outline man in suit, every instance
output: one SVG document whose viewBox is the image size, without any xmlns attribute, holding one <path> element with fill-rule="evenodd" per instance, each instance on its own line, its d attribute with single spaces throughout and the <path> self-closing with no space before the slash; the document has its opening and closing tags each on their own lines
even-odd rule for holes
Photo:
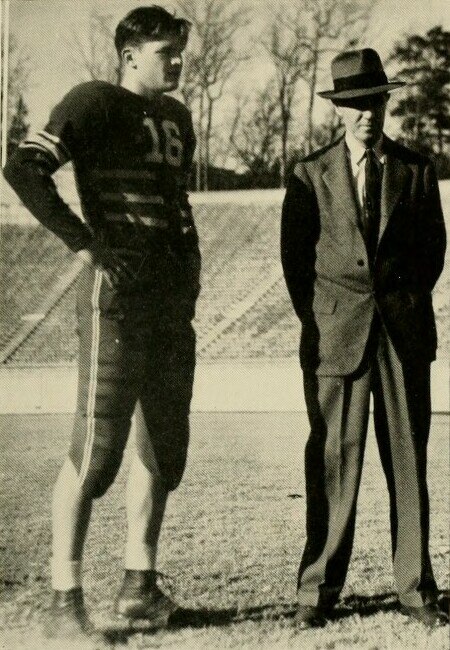
<svg viewBox="0 0 450 650">
<path fill-rule="evenodd" d="M 445 624 L 449 619 L 437 604 L 438 592 L 429 557 L 429 507 L 426 480 L 426 453 L 430 422 L 430 362 L 435 358 L 436 334 L 431 293 L 444 265 L 445 231 L 436 175 L 429 159 L 390 140 L 382 131 L 389 91 L 404 84 L 387 80 L 378 53 L 370 48 L 341 53 L 332 61 L 333 90 L 318 93 L 332 100 L 345 125 L 345 134 L 340 140 L 297 163 L 288 185 L 282 213 L 281 254 L 287 287 L 301 324 L 300 360 L 303 371 L 306 404 L 311 430 L 305 453 L 307 508 L 307 540 L 299 570 L 297 623 L 301 628 L 324 625 L 328 611 L 336 602 L 344 583 L 352 548 L 357 500 L 369 414 L 369 398 L 373 395 L 375 431 L 390 498 L 393 563 L 401 611 L 428 626 Z"/>
</svg>

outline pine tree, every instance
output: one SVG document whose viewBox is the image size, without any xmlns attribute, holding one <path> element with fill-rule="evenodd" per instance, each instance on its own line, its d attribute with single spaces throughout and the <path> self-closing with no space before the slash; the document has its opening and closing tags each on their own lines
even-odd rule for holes
<svg viewBox="0 0 450 650">
<path fill-rule="evenodd" d="M 392 115 L 399 117 L 401 121 L 402 140 L 408 145 L 428 153 L 434 153 L 439 158 L 443 158 L 450 139 L 450 94 L 449 90 L 450 76 L 450 32 L 443 30 L 442 25 L 431 28 L 424 36 L 415 34 L 406 36 L 404 40 L 396 44 L 390 60 L 398 65 L 397 77 L 407 83 L 406 87 L 392 111 Z"/>
<path fill-rule="evenodd" d="M 22 95 L 20 93 L 15 106 L 15 111 L 11 119 L 10 126 L 8 131 L 7 152 L 9 157 L 13 153 L 19 144 L 26 136 L 28 132 L 29 126 L 26 120 L 28 114 L 28 110 Z"/>
</svg>

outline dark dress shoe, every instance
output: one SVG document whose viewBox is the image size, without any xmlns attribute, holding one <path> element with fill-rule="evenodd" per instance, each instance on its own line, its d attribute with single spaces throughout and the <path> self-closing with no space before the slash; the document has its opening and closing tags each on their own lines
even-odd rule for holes
<svg viewBox="0 0 450 650">
<path fill-rule="evenodd" d="M 401 613 L 409 617 L 410 618 L 418 621 L 427 627 L 436 627 L 445 625 L 449 623 L 449 616 L 443 611 L 439 607 L 437 603 L 431 603 L 420 607 L 412 607 L 404 605 L 401 605 L 400 609 Z"/>
<path fill-rule="evenodd" d="M 295 626 L 299 629 L 306 629 L 320 627 L 324 627 L 328 621 L 326 616 L 327 610 L 321 607 L 305 605 L 298 605 L 294 620 Z"/>
<path fill-rule="evenodd" d="M 83 593 L 81 588 L 76 588 L 66 591 L 54 591 L 51 605 L 44 622 L 43 631 L 44 636 L 49 639 L 64 639 L 81 642 L 94 637 L 95 631 L 93 624 L 89 620 L 83 601 Z"/>
</svg>

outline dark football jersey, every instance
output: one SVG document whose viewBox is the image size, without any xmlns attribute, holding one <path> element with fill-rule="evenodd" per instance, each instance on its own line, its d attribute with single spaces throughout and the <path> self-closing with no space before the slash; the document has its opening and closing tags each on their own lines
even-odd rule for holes
<svg viewBox="0 0 450 650">
<path fill-rule="evenodd" d="M 187 195 L 187 183 L 195 145 L 195 140 L 190 113 L 184 105 L 170 96 L 161 95 L 151 101 L 122 87 L 99 81 L 93 81 L 79 85 L 72 89 L 54 109 L 45 128 L 27 138 L 19 147 L 19 157 L 39 159 L 51 173 L 70 159 L 73 164 L 83 215 L 90 232 L 106 234 L 110 246 L 144 250 L 161 238 L 182 236 L 195 229 Z M 88 237 L 81 229 L 86 226 L 61 214 L 62 207 L 55 196 L 56 205 L 49 196 L 48 214 L 44 214 L 46 206 L 29 206 L 35 216 L 64 240 L 74 251 L 84 246 Z"/>
</svg>

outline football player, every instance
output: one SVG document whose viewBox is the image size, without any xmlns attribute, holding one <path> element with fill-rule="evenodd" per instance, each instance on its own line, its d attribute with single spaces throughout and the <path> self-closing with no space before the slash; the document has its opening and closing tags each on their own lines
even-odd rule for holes
<svg viewBox="0 0 450 650">
<path fill-rule="evenodd" d="M 158 540 L 168 494 L 178 486 L 185 466 L 189 431 L 188 419 L 195 363 L 195 335 L 191 323 L 199 291 L 200 259 L 197 234 L 187 196 L 187 180 L 196 143 L 190 113 L 180 102 L 165 94 L 178 86 L 190 23 L 157 6 L 133 9 L 116 27 L 115 42 L 120 62 L 119 85 L 94 80 L 74 87 L 54 109 L 45 128 L 26 139 L 6 164 L 4 175 L 32 214 L 85 262 L 79 280 L 77 302 L 78 328 L 80 342 L 77 409 L 69 452 L 55 485 L 52 511 L 53 533 L 51 565 L 53 598 L 45 633 L 51 637 L 85 637 L 93 630 L 83 603 L 81 561 L 93 500 L 103 495 L 114 480 L 122 460 L 132 416 L 136 411 L 137 439 L 127 486 L 127 532 L 124 581 L 116 602 L 116 612 L 127 619 L 145 618 L 155 625 L 166 623 L 176 606 L 157 584 L 156 557 Z M 81 220 L 58 194 L 51 174 L 70 159 L 73 166 L 85 221 Z"/>
</svg>

